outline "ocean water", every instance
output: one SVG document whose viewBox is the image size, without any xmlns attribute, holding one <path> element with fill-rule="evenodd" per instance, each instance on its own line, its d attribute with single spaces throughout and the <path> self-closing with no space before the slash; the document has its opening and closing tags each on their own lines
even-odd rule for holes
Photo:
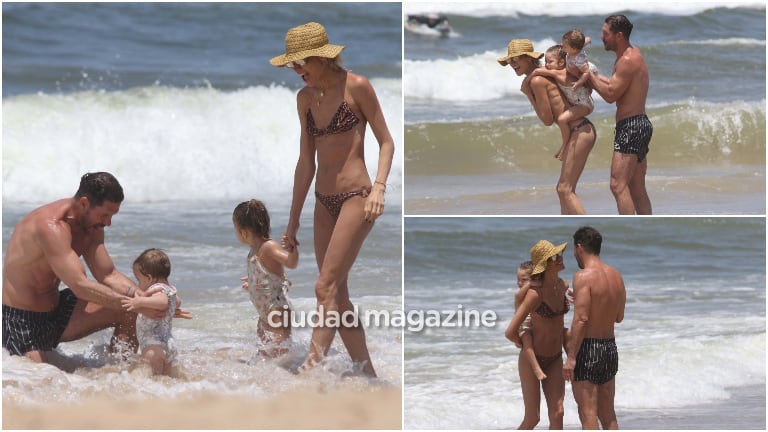
<svg viewBox="0 0 768 432">
<path fill-rule="evenodd" d="M 404 395 L 404 425 L 406 429 L 516 429 L 523 417 L 524 409 L 517 368 L 518 349 L 504 337 L 504 331 L 513 315 L 517 265 L 529 257 L 529 248 L 540 239 L 568 243 L 560 276 L 570 282 L 578 268 L 572 253 L 572 235 L 579 226 L 591 225 L 603 233 L 602 259 L 622 272 L 628 293 L 624 321 L 615 327 L 620 359 L 615 401 L 620 425 L 635 429 L 691 428 L 696 429 L 765 429 L 765 359 L 766 323 L 765 218 L 503 218 L 408 218 L 404 222 L 404 294 L 406 311 L 421 310 L 494 312 L 497 318 L 494 326 L 444 327 L 405 332 Z M 570 385 L 566 383 L 565 428 L 574 429 L 581 427 Z M 746 387 L 753 402 L 740 404 L 737 398 Z M 542 400 L 540 428 L 548 426 L 545 404 Z M 747 412 L 735 407 L 747 405 L 758 410 Z M 572 311 L 566 315 L 565 324 L 570 327 Z"/>
<path fill-rule="evenodd" d="M 289 28 L 314 20 L 324 24 L 332 42 L 348 46 L 343 53 L 346 67 L 371 79 L 398 149 L 389 178 L 385 214 L 378 220 L 349 276 L 352 301 L 363 310 L 399 311 L 402 307 L 401 274 L 402 114 L 402 19 L 401 4 L 320 3 L 183 3 L 3 4 L 3 154 L 2 203 L 3 249 L 20 217 L 43 203 L 73 195 L 83 172 L 109 170 L 120 180 L 127 198 L 106 233 L 106 245 L 119 270 L 130 275 L 130 264 L 143 249 L 156 246 L 167 251 L 174 267 L 170 278 L 195 319 L 174 321 L 174 333 L 180 350 L 178 378 L 151 378 L 145 369 L 106 354 L 109 332 L 100 332 L 77 342 L 61 344 L 53 358 L 58 367 L 37 365 L 3 351 L 3 401 L 25 404 L 69 402 L 97 396 L 112 399 L 158 397 L 181 398 L 205 394 L 240 394 L 267 398 L 291 389 L 372 388 L 372 383 L 360 377 L 341 378 L 354 369 L 338 337 L 324 366 L 302 380 L 291 373 L 307 356 L 311 328 L 296 328 L 290 353 L 283 362 L 262 361 L 257 355 L 256 313 L 238 279 L 246 273 L 247 247 L 236 241 L 230 218 L 236 203 L 255 197 L 264 200 L 271 214 L 273 236 L 279 235 L 287 223 L 300 130 L 294 99 L 303 82 L 291 71 L 270 66 L 268 60 L 284 51 L 284 34 Z M 309 194 L 301 220 L 299 268 L 287 272 L 293 283 L 290 293 L 295 310 L 308 312 L 315 309 L 314 286 L 317 274 L 312 237 L 313 194 Z M 402 334 L 400 329 L 380 326 L 367 329 L 368 345 L 380 379 L 373 384 L 400 387 L 402 372 Z M 366 155 L 371 175 L 375 174 L 379 146 L 369 129 L 366 139 Z"/>
<path fill-rule="evenodd" d="M 495 60 L 504 55 L 510 38 L 529 38 L 540 53 L 559 42 L 561 35 L 571 28 L 580 28 L 594 41 L 586 50 L 603 75 L 611 75 L 615 53 L 604 50 L 599 34 L 605 17 L 614 13 L 625 13 L 635 25 L 630 40 L 642 50 L 648 64 L 651 80 L 646 111 L 655 128 L 650 147 L 647 182 L 655 214 L 765 214 L 765 22 L 764 2 L 736 1 L 683 2 L 668 3 L 608 2 L 404 3 L 405 13 L 443 12 L 455 31 L 450 37 L 438 38 L 406 31 L 404 43 L 406 214 L 559 214 L 559 205 L 554 190 L 562 164 L 552 157 L 561 144 L 558 127 L 547 127 L 539 122 L 526 97 L 519 91 L 522 80 L 509 67 L 501 68 Z M 609 105 L 595 92 L 595 110 L 589 117 L 596 126 L 598 137 L 577 190 L 589 214 L 616 214 L 615 203 L 607 185 L 613 146 L 615 105 Z"/>
</svg>

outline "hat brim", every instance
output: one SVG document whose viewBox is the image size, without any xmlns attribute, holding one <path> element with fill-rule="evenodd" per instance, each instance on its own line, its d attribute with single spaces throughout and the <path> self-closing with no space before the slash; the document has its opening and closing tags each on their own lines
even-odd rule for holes
<svg viewBox="0 0 768 432">
<path fill-rule="evenodd" d="M 552 257 L 559 254 L 564 251 L 567 246 L 567 242 L 566 242 L 552 249 L 551 253 L 541 259 L 535 266 L 531 272 L 531 275 L 535 275 L 544 272 L 546 268 L 546 262 Z"/>
<path fill-rule="evenodd" d="M 288 54 L 283 54 L 270 59 L 270 64 L 277 67 L 284 67 L 288 63 L 314 56 L 328 58 L 336 58 L 346 46 L 328 44 L 320 47 Z"/>
<path fill-rule="evenodd" d="M 521 53 L 516 53 L 513 55 L 508 55 L 499 59 L 498 57 L 497 62 L 502 66 L 506 66 L 509 64 L 509 60 L 514 57 L 523 56 L 521 55 L 526 55 L 535 59 L 540 59 L 545 53 L 533 52 L 523 52 Z"/>
</svg>

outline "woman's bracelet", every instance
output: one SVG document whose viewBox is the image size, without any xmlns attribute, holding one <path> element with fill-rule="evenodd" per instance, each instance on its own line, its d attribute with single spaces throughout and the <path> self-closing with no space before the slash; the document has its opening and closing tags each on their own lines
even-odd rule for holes
<svg viewBox="0 0 768 432">
<path fill-rule="evenodd" d="M 128 297 L 134 297 L 135 295 L 135 290 L 134 290 L 132 295 L 131 293 L 132 287 L 129 287 L 126 292 L 125 296 Z"/>
<path fill-rule="evenodd" d="M 383 186 L 383 187 L 386 192 L 386 185 L 387 187 L 386 183 L 376 180 L 375 182 L 374 180 L 374 184 L 378 184 Z"/>
</svg>

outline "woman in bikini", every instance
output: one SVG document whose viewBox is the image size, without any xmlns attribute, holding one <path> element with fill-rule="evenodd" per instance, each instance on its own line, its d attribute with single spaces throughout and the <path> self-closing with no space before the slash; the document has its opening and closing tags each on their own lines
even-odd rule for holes
<svg viewBox="0 0 768 432">
<path fill-rule="evenodd" d="M 571 309 L 566 294 L 569 284 L 557 274 L 564 269 L 562 253 L 568 243 L 557 246 L 546 240 L 540 240 L 531 250 L 531 261 L 535 264 L 532 273 L 532 280 L 537 277 L 541 277 L 541 288 L 530 288 L 507 328 L 517 329 L 529 313 L 532 320 L 533 349 L 542 370 L 547 377 L 539 382 L 525 356 L 520 355 L 518 361 L 519 373 L 525 408 L 525 416 L 518 429 L 533 429 L 538 423 L 540 418 L 539 409 L 542 389 L 547 403 L 550 429 L 563 429 L 563 424 L 565 383 L 562 372 L 563 363 L 562 356 L 565 335 L 564 326 L 564 315 Z M 517 343 L 518 332 L 508 332 L 508 337 Z"/>
<path fill-rule="evenodd" d="M 539 60 L 544 54 L 533 51 L 533 45 L 529 39 L 513 39 L 508 45 L 508 55 L 497 60 L 503 66 L 510 65 L 518 76 L 527 75 L 521 86 L 521 90 L 528 98 L 540 120 L 547 126 L 554 124 L 567 107 L 567 101 L 553 80 L 540 76 L 531 76 L 532 72 L 540 66 Z M 570 138 L 565 150 L 561 157 L 562 162 L 560 177 L 556 187 L 561 209 L 561 214 L 585 214 L 585 210 L 576 192 L 576 186 L 585 166 L 589 154 L 596 140 L 596 131 L 592 123 L 583 119 L 577 119 L 571 123 Z"/>
<path fill-rule="evenodd" d="M 374 89 L 365 77 L 342 69 L 339 55 L 344 46 L 330 44 L 324 26 L 313 22 L 290 29 L 285 38 L 286 53 L 269 60 L 273 66 L 292 68 L 307 85 L 297 95 L 298 113 L 301 125 L 300 152 L 295 172 L 293 197 L 288 224 L 281 240 L 289 247 L 296 246 L 301 212 L 315 173 L 314 245 L 317 263 L 320 271 L 315 288 L 320 318 L 325 320 L 329 313 L 338 314 L 354 310 L 349 298 L 348 274 L 364 241 L 384 207 L 384 195 L 394 153 L 394 144 Z M 340 325 L 338 331 L 352 360 L 366 375 L 375 376 L 362 326 L 353 327 Z M 307 369 L 317 365 L 327 354 L 338 329 L 332 326 L 314 326 L 309 354 L 302 368 Z M 371 128 L 380 146 L 376 178 L 371 182 L 364 160 L 364 138 L 367 123 Z"/>
</svg>

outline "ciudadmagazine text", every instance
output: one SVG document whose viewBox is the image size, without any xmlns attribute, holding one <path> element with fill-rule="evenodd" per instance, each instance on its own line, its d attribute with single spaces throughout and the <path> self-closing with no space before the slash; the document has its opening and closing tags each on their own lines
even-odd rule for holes
<svg viewBox="0 0 768 432">
<path fill-rule="evenodd" d="M 471 309 L 465 309 L 460 303 L 455 310 L 411 310 L 407 311 L 397 310 L 360 310 L 358 306 L 354 306 L 352 310 L 341 311 L 333 310 L 325 311 L 323 305 L 318 306 L 317 310 L 309 311 L 296 311 L 285 306 L 282 311 L 278 310 L 268 312 L 267 321 L 270 326 L 277 327 L 284 326 L 290 323 L 291 327 L 327 327 L 334 328 L 343 327 L 354 328 L 362 325 L 366 327 L 403 328 L 411 332 L 419 332 L 428 328 L 462 328 L 495 327 L 497 320 L 497 314 L 491 310 L 480 311 Z"/>
</svg>

